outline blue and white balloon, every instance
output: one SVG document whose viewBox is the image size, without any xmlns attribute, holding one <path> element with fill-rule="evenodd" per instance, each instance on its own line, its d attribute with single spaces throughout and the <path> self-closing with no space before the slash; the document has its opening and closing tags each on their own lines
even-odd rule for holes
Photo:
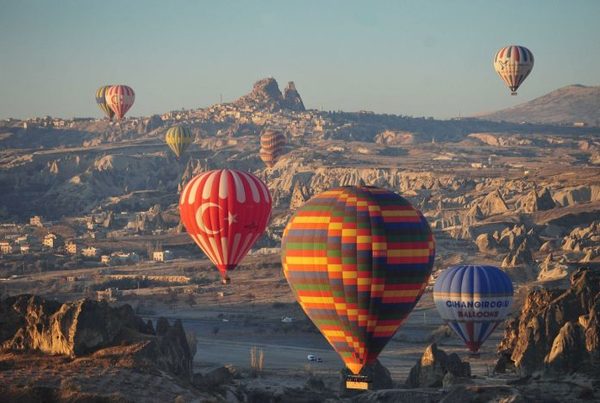
<svg viewBox="0 0 600 403">
<path fill-rule="evenodd" d="M 503 322 L 510 310 L 514 293 L 511 280 L 502 270 L 493 266 L 484 266 L 465 265 L 450 267 L 443 271 L 438 277 L 434 286 L 433 298 L 441 317 L 465 343 L 469 350 L 476 353 L 484 342 L 500 323 Z"/>
</svg>

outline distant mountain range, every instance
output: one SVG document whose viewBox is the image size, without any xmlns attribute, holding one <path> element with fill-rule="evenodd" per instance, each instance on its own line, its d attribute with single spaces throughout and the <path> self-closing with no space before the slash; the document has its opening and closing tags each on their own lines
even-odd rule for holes
<svg viewBox="0 0 600 403">
<path fill-rule="evenodd" d="M 478 115 L 476 118 L 497 121 L 502 121 L 518 123 L 523 122 L 549 124 L 574 124 L 578 122 L 593 126 L 600 126 L 600 86 L 569 85 L 556 90 L 528 102 L 509 108 L 486 114 Z"/>
</svg>

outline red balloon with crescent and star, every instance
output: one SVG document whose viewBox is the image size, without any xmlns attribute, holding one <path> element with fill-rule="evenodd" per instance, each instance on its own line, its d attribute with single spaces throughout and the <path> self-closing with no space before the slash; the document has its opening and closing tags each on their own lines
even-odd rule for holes
<svg viewBox="0 0 600 403">
<path fill-rule="evenodd" d="M 271 213 L 272 200 L 267 186 L 253 174 L 237 170 L 223 169 L 201 173 L 189 181 L 181 193 L 179 206 L 181 220 L 190 236 L 216 266 L 224 282 L 230 282 L 227 272 L 235 268 L 265 230 Z"/>
</svg>

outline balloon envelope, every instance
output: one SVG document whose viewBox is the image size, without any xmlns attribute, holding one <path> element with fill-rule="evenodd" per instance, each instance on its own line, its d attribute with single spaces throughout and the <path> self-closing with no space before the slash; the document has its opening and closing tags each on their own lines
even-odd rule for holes
<svg viewBox="0 0 600 403">
<path fill-rule="evenodd" d="M 112 86 L 101 86 L 96 92 L 96 102 L 99 107 L 103 112 L 111 121 L 114 115 L 114 114 L 113 110 L 109 107 L 106 101 L 105 94 L 106 96 L 106 90 Z"/>
<path fill-rule="evenodd" d="M 511 45 L 500 49 L 496 54 L 494 60 L 494 67 L 499 76 L 511 90 L 513 95 L 516 95 L 516 91 L 532 70 L 534 63 L 534 57 L 530 50 L 522 46 Z"/>
<path fill-rule="evenodd" d="M 105 94 L 106 102 L 110 109 L 114 112 L 117 119 L 122 119 L 126 113 L 131 107 L 135 100 L 135 94 L 132 88 L 124 85 L 116 85 L 107 89 Z"/>
<path fill-rule="evenodd" d="M 193 140 L 193 136 L 189 128 L 181 126 L 176 126 L 168 129 L 165 138 L 166 143 L 178 158 L 180 157 L 182 153 L 186 150 Z"/>
<path fill-rule="evenodd" d="M 286 141 L 285 135 L 279 131 L 271 129 L 266 129 L 261 135 L 260 142 L 261 146 L 260 151 L 260 157 L 267 167 L 272 168 L 283 153 Z"/>
<path fill-rule="evenodd" d="M 222 169 L 201 173 L 189 181 L 181 193 L 179 206 L 181 220 L 190 236 L 216 266 L 224 280 L 228 280 L 227 272 L 234 269 L 265 230 L 270 216 L 272 200 L 267 186 L 254 175 L 242 171 Z"/>
<path fill-rule="evenodd" d="M 342 187 L 323 192 L 309 201 L 296 212 L 285 228 L 282 243 L 282 261 L 284 274 L 299 304 L 353 373 L 358 375 L 364 365 L 373 362 L 416 304 L 424 291 L 432 269 L 435 251 L 433 235 L 425 218 L 402 197 L 388 190 L 372 187 Z"/>
<path fill-rule="evenodd" d="M 450 267 L 442 272 L 435 282 L 433 296 L 438 311 L 442 318 L 465 343 L 471 352 L 477 352 L 481 346 L 498 325 L 503 322 L 510 309 L 513 297 L 513 287 L 510 278 L 499 268 L 492 266 L 477 266 L 467 265 Z"/>
</svg>

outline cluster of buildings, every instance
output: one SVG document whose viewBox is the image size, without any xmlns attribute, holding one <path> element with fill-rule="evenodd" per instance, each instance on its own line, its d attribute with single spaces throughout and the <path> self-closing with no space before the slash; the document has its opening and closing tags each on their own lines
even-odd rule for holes
<svg viewBox="0 0 600 403">
<path fill-rule="evenodd" d="M 0 255 L 22 255 L 51 253 L 56 254 L 63 254 L 67 256 L 78 256 L 84 260 L 97 262 L 106 265 L 138 264 L 142 259 L 136 251 L 114 251 L 109 253 L 94 245 L 92 239 L 97 239 L 98 233 L 105 233 L 102 226 L 106 221 L 106 217 L 102 216 L 98 217 L 93 216 L 85 218 L 88 231 L 79 237 L 66 239 L 58 233 L 50 230 L 44 231 L 45 226 L 43 220 L 40 216 L 34 216 L 29 219 L 29 224 L 21 225 L 13 223 L 0 224 Z M 174 254 L 168 250 L 153 250 L 148 259 L 159 262 L 164 262 L 174 259 Z"/>
<path fill-rule="evenodd" d="M 237 123 L 241 125 L 250 124 L 258 126 L 266 126 L 286 132 L 293 137 L 299 137 L 322 133 L 328 130 L 333 130 L 335 125 L 328 119 L 315 111 L 297 111 L 285 109 L 274 111 L 268 111 L 252 104 L 242 106 L 231 103 L 216 104 L 204 109 L 196 110 L 182 110 L 169 112 L 161 115 L 161 119 L 168 124 L 177 123 L 193 125 L 194 124 L 225 123 L 229 125 Z"/>
<path fill-rule="evenodd" d="M 93 120 L 93 118 L 75 118 L 67 120 L 68 119 L 57 118 L 49 116 L 42 117 L 37 117 L 28 119 L 21 122 L 23 129 L 40 128 L 72 128 L 76 126 L 78 122 L 88 122 Z"/>
</svg>

